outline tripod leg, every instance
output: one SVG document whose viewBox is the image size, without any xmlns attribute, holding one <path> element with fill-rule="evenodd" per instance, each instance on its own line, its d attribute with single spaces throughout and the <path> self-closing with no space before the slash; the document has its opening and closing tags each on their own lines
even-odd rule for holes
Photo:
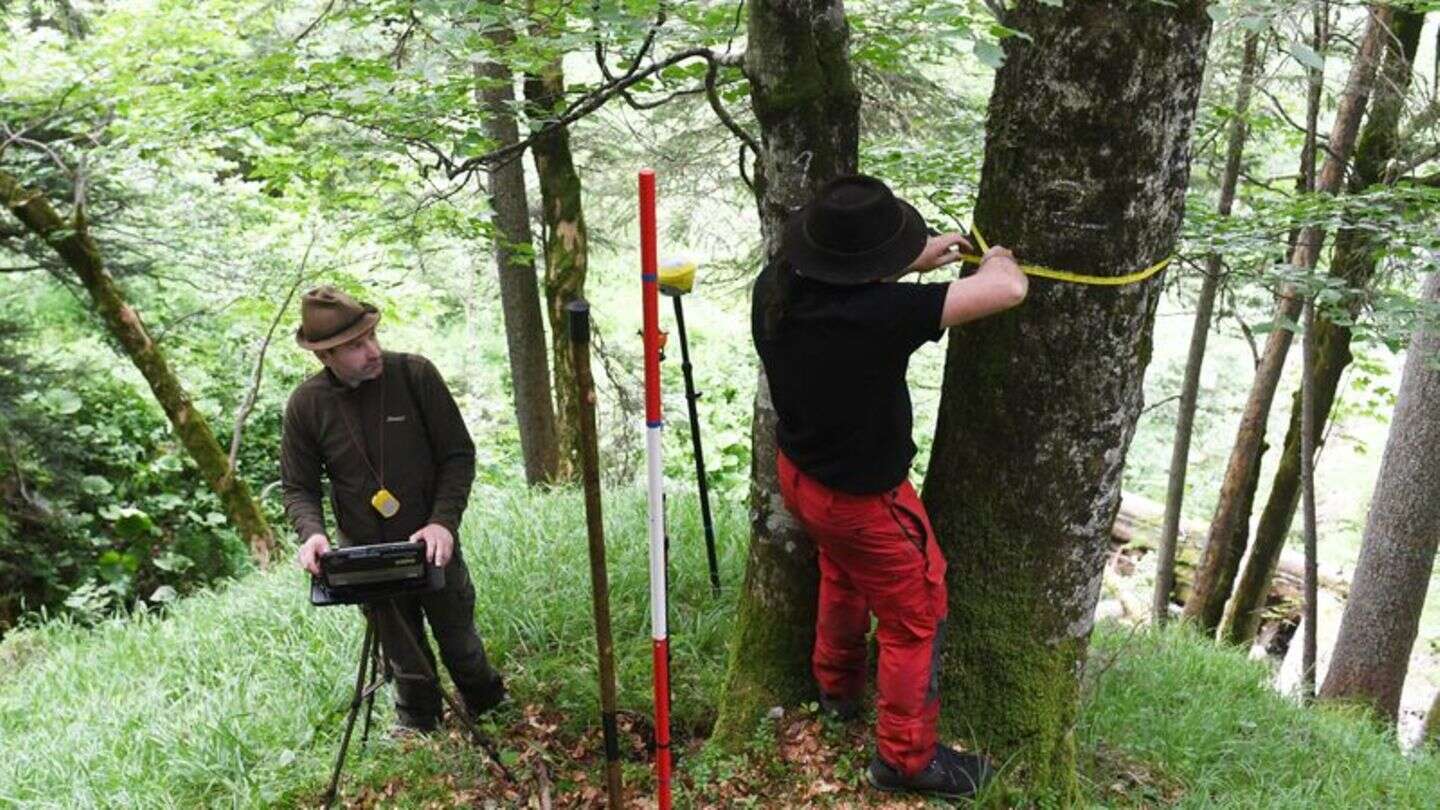
<svg viewBox="0 0 1440 810">
<path fill-rule="evenodd" d="M 367 683 L 365 701 L 366 706 L 361 741 L 362 748 L 367 744 L 373 717 L 375 697 L 380 681 L 380 674 L 381 656 L 378 633 L 371 632 L 370 648 L 367 652 L 366 658 L 369 662 L 369 676 L 366 680 Z"/>
<path fill-rule="evenodd" d="M 391 601 L 388 606 L 395 613 L 396 623 L 409 644 L 413 647 L 417 659 L 424 671 L 423 675 L 434 683 L 443 700 L 455 713 L 470 732 L 477 743 L 510 783 L 516 782 L 513 775 L 500 759 L 499 753 L 470 716 L 468 711 L 444 687 L 437 673 L 430 665 L 424 655 L 419 642 L 408 625 L 404 622 L 395 603 Z"/>
<path fill-rule="evenodd" d="M 338 752 L 325 800 L 325 807 L 329 808 L 333 803 L 338 791 L 340 777 L 354 725 L 362 703 L 365 689 L 365 675 L 369 660 L 370 647 L 375 641 L 375 631 L 373 625 L 367 620 L 360 663 L 358 668 L 353 695 L 340 748 Z"/>
</svg>

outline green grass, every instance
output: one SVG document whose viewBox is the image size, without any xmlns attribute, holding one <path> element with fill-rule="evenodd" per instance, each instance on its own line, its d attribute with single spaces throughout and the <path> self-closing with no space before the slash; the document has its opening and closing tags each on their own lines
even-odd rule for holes
<svg viewBox="0 0 1440 810">
<path fill-rule="evenodd" d="M 13 634 L 0 645 L 0 807 L 247 807 L 313 805 L 327 779 L 353 674 L 361 628 L 354 610 L 309 608 L 301 574 L 289 564 L 173 605 L 165 615 L 145 615 L 85 628 L 57 621 Z M 1178 629 L 1157 637 L 1104 626 L 1097 633 L 1083 719 L 1077 733 L 1086 798 L 1095 805 L 1428 807 L 1440 793 L 1440 757 L 1409 761 L 1400 754 L 1391 735 L 1344 711 L 1302 709 L 1268 690 L 1265 667 Z M 520 705 L 541 704 L 570 740 L 584 736 L 596 717 L 590 602 L 581 501 L 575 493 L 534 493 L 479 489 L 466 522 L 465 551 L 477 584 L 479 624 Z M 710 595 L 692 497 L 672 498 L 676 724 L 684 734 L 703 733 L 714 713 L 732 604 Z M 632 490 L 607 497 L 605 504 L 622 709 L 648 715 L 650 696 L 643 497 Z M 447 805 L 485 776 L 478 753 L 456 744 L 413 746 L 376 741 L 347 767 L 347 796 L 362 801 L 399 786 L 387 806 Z M 783 782 L 786 769 L 760 734 L 749 765 L 693 755 L 683 798 L 703 794 L 741 767 Z M 724 581 L 734 588 L 742 569 L 744 512 L 726 501 L 718 509 Z M 852 744 L 839 755 L 841 780 L 856 783 L 866 752 Z M 644 764 L 631 762 L 626 775 L 632 784 L 645 779 Z M 527 756 L 518 744 L 501 739 L 508 758 Z M 499 722 L 525 722 L 515 706 Z M 557 797 L 576 783 L 556 779 Z M 761 789 L 754 806 L 767 806 Z"/>
<path fill-rule="evenodd" d="M 324 788 L 343 718 L 330 715 L 349 700 L 363 627 L 354 609 L 309 607 L 305 579 L 288 560 L 275 570 L 178 603 L 166 614 L 114 620 L 92 630 L 58 622 L 10 635 L 0 648 L 0 805 L 141 807 L 252 806 L 312 799 Z M 595 655 L 583 505 L 577 493 L 528 493 L 477 489 L 463 529 L 464 550 L 476 584 L 478 625 L 519 703 L 542 703 L 563 713 L 577 733 L 598 714 Z M 729 600 L 711 597 L 694 498 L 671 497 L 674 715 L 678 731 L 708 727 L 723 668 L 717 666 L 732 612 Z M 643 492 L 606 498 L 607 541 L 621 708 L 651 713 L 649 620 Z M 732 538 L 741 537 L 743 513 L 722 509 L 717 516 L 725 583 L 737 583 L 742 561 Z M 397 765 L 383 757 L 365 757 L 353 769 L 362 782 L 385 779 Z M 438 768 L 424 749 L 407 754 L 400 770 Z"/>
<path fill-rule="evenodd" d="M 1267 667 L 1208 641 L 1181 626 L 1158 635 L 1103 626 L 1097 634 L 1091 669 L 1099 675 L 1089 693 L 1078 732 L 1079 746 L 1091 762 L 1089 794 L 1100 802 L 1116 803 L 1106 790 L 1115 776 L 1114 751 L 1127 763 L 1139 763 L 1163 789 L 1168 786 L 1181 807 L 1288 808 L 1435 807 L 1440 793 L 1440 756 L 1429 754 L 1412 761 L 1400 753 L 1394 735 L 1351 710 L 1328 706 L 1308 710 L 1269 689 Z M 1158 804 L 1148 787 L 1136 790 L 1137 804 Z"/>
</svg>

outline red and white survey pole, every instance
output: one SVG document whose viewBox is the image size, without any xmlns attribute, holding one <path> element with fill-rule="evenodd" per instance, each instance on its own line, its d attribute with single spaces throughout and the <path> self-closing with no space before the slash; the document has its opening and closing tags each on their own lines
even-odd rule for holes
<svg viewBox="0 0 1440 810">
<path fill-rule="evenodd" d="M 670 704 L 667 614 L 667 577 L 661 449 L 662 412 L 661 405 L 660 355 L 663 344 L 658 318 L 658 269 L 656 235 L 656 178 L 653 170 L 644 169 L 639 174 L 641 256 L 644 353 L 644 375 L 646 394 L 646 421 L 649 563 L 653 651 L 656 757 L 658 806 L 663 810 L 671 808 L 671 760 L 669 714 Z"/>
</svg>

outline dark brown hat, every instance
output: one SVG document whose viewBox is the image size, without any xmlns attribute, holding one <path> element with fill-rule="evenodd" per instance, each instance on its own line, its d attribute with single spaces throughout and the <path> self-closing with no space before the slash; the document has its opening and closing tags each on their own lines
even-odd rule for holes
<svg viewBox="0 0 1440 810">
<path fill-rule="evenodd" d="M 844 285 L 863 284 L 891 277 L 907 269 L 922 252 L 928 240 L 928 230 L 922 216 L 909 204 L 895 196 L 884 182 L 876 178 L 858 174 L 836 178 L 823 186 L 811 202 L 789 215 L 782 237 L 781 252 L 799 275 L 828 283 Z"/>
<path fill-rule="evenodd" d="M 335 347 L 363 334 L 374 327 L 380 321 L 380 313 L 376 307 L 368 303 L 361 302 L 333 286 L 326 285 L 310 290 L 303 295 L 301 303 L 301 325 L 296 332 L 296 342 L 301 348 L 309 350 L 321 350 Z"/>
</svg>

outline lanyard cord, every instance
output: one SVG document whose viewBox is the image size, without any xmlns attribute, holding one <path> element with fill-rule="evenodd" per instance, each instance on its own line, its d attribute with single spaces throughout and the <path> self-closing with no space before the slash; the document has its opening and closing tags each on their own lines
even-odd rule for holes
<svg viewBox="0 0 1440 810">
<path fill-rule="evenodd" d="M 381 418 L 378 448 L 379 470 L 371 463 L 364 447 L 359 441 L 357 434 L 346 411 L 346 404 L 342 402 L 339 411 L 349 433 L 352 442 L 379 485 L 379 489 L 385 489 L 384 479 L 382 474 L 384 467 L 384 434 L 386 417 L 385 410 L 385 382 L 382 375 L 380 380 L 381 392 L 380 402 Z"/>
</svg>

